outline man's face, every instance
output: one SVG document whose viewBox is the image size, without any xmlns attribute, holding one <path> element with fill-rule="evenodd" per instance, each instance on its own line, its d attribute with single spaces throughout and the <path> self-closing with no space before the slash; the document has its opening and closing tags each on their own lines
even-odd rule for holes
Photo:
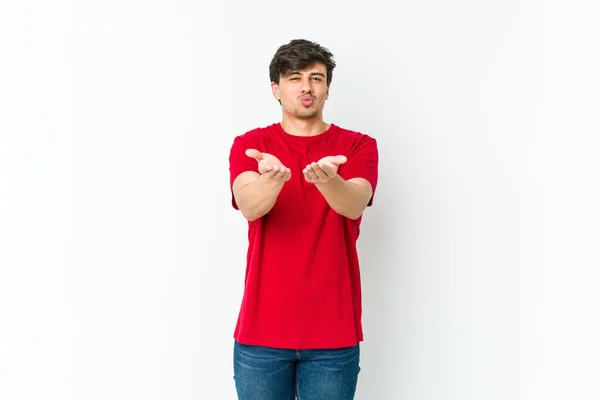
<svg viewBox="0 0 600 400">
<path fill-rule="evenodd" d="M 275 99 L 281 101 L 283 112 L 294 115 L 300 118 L 310 118 L 321 114 L 328 96 L 329 92 L 326 79 L 327 70 L 325 65 L 321 63 L 316 63 L 303 70 L 297 71 L 292 71 L 285 76 L 281 76 L 279 84 L 271 83 L 273 95 Z"/>
</svg>

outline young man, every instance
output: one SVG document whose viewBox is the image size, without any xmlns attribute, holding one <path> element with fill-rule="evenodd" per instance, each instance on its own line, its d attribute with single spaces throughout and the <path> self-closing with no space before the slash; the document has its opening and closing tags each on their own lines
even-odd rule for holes
<svg viewBox="0 0 600 400">
<path fill-rule="evenodd" d="M 248 221 L 249 239 L 244 295 L 234 336 L 234 377 L 239 400 L 293 400 L 297 396 L 303 400 L 346 400 L 354 398 L 359 371 L 359 342 L 363 341 L 360 274 L 356 246 L 363 210 L 372 203 L 378 176 L 378 151 L 376 141 L 370 137 L 323 121 L 323 108 L 328 97 L 335 62 L 331 53 L 316 43 L 295 39 L 277 50 L 270 65 L 272 94 L 282 107 L 282 122 L 256 129 L 235 138 L 230 153 L 230 179 L 233 207 L 239 210 Z"/>
</svg>

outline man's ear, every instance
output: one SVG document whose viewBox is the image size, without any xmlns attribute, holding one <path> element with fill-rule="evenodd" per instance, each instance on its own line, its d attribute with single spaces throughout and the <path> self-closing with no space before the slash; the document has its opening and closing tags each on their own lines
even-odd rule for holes
<svg viewBox="0 0 600 400">
<path fill-rule="evenodd" d="M 274 97 L 277 101 L 280 101 L 279 86 L 279 84 L 274 82 L 271 82 L 271 85 L 272 93 Z"/>
<path fill-rule="evenodd" d="M 330 86 L 328 86 L 327 89 L 325 97 L 325 100 L 327 100 L 329 96 L 329 92 Z"/>
</svg>

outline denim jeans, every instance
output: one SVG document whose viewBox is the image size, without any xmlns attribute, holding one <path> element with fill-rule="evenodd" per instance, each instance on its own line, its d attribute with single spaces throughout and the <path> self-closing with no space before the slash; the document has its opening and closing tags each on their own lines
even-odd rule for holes
<svg viewBox="0 0 600 400">
<path fill-rule="evenodd" d="M 234 379 L 239 400 L 353 400 L 358 380 L 360 351 L 359 344 L 352 347 L 336 349 L 292 350 L 246 345 L 234 341 Z"/>
</svg>

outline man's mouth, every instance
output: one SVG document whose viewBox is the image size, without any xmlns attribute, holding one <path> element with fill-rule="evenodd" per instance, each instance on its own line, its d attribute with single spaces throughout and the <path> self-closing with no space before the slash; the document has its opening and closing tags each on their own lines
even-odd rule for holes
<svg viewBox="0 0 600 400">
<path fill-rule="evenodd" d="M 301 100 L 302 104 L 307 107 L 313 104 L 314 103 L 314 99 L 310 97 L 303 97 Z"/>
</svg>

